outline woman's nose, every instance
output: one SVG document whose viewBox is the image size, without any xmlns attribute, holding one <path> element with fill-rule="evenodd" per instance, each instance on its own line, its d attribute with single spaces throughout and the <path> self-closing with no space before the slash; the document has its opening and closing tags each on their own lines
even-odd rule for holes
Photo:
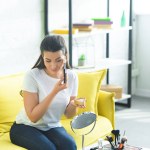
<svg viewBox="0 0 150 150">
<path fill-rule="evenodd" d="M 51 66 L 52 69 L 54 69 L 58 66 L 57 65 L 56 63 L 52 63 Z"/>
</svg>

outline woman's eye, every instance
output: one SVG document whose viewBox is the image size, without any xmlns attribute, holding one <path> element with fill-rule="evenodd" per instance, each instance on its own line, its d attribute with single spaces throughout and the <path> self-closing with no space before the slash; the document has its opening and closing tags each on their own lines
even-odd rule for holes
<svg viewBox="0 0 150 150">
<path fill-rule="evenodd" d="M 45 61 L 48 63 L 52 61 L 47 61 L 49 60 Z"/>
<path fill-rule="evenodd" d="M 62 59 L 58 60 L 56 61 L 58 62 L 62 62 Z"/>
</svg>

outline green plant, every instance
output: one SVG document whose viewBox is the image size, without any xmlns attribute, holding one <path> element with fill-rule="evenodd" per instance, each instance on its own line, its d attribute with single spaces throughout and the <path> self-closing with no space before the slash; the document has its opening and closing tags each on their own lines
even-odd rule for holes
<svg viewBox="0 0 150 150">
<path fill-rule="evenodd" d="M 79 58 L 79 60 L 85 60 L 86 58 L 84 54 L 81 54 Z"/>
</svg>

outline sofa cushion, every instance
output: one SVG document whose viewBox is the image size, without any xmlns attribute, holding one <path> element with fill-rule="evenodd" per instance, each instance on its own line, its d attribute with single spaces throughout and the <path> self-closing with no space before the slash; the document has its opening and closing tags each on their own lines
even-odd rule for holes
<svg viewBox="0 0 150 150">
<path fill-rule="evenodd" d="M 112 126 L 111 121 L 106 118 L 102 116 L 97 116 L 96 124 L 93 130 L 90 134 L 85 135 L 85 139 L 84 144 L 86 146 L 94 143 L 98 141 L 97 140 L 101 137 L 101 138 L 105 138 L 107 134 L 108 135 L 109 135 L 113 129 Z M 69 119 L 65 120 L 61 120 L 62 125 L 66 128 L 64 129 L 67 129 L 67 131 L 75 140 L 77 144 L 79 150 L 80 148 L 81 150 L 82 144 L 82 136 L 79 134 L 75 134 L 72 130 L 70 126 L 70 123 L 72 119 Z"/>
<path fill-rule="evenodd" d="M 78 110 L 78 114 L 88 111 L 93 112 L 97 114 L 97 105 L 98 95 L 101 83 L 106 74 L 106 70 L 105 69 L 103 70 L 93 72 L 83 73 L 78 73 L 79 86 L 78 91 L 78 97 L 77 95 L 78 99 L 80 97 L 85 97 L 86 99 L 86 108 L 84 109 L 80 109 Z"/>
<path fill-rule="evenodd" d="M 1 133 L 0 136 L 0 150 L 26 150 L 26 149 L 16 145 L 12 144 L 10 140 L 9 132 L 7 133 Z"/>
<path fill-rule="evenodd" d="M 16 116 L 20 110 L 23 105 L 22 97 L 19 95 L 19 91 L 20 91 L 23 78 L 23 74 L 17 74 L 19 75 L 14 75 L 5 77 L 1 77 L 0 80 L 1 89 L 0 90 L 0 133 L 4 132 L 8 132 L 9 131 L 11 126 L 14 121 Z"/>
</svg>

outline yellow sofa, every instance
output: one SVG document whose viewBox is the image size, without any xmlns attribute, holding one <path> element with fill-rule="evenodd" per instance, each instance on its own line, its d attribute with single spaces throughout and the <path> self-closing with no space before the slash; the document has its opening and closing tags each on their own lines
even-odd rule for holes
<svg viewBox="0 0 150 150">
<path fill-rule="evenodd" d="M 87 105 L 86 109 L 82 110 L 78 110 L 80 111 L 77 113 L 81 113 L 85 111 L 91 111 L 97 114 L 97 118 L 96 125 L 93 131 L 89 134 L 85 136 L 85 146 L 94 143 L 100 138 L 105 138 L 106 136 L 111 134 L 111 130 L 115 129 L 114 128 L 114 111 L 115 113 L 114 104 L 114 97 L 113 93 L 106 92 L 102 91 L 99 90 L 101 83 L 106 74 L 106 70 L 103 70 L 92 73 L 80 73 L 78 74 L 79 80 L 79 89 L 78 94 L 79 98 L 84 96 L 87 100 Z M 10 142 L 9 134 L 10 128 L 11 126 L 14 121 L 17 114 L 23 106 L 23 102 L 22 98 L 19 93 L 21 87 L 24 74 L 19 74 L 0 77 L 0 150 L 21 150 L 25 149 L 21 147 L 15 145 Z M 77 144 L 78 150 L 82 147 L 81 140 L 82 142 L 81 136 L 77 135 L 72 131 L 70 125 L 70 121 L 73 119 L 67 119 L 64 117 L 62 117 L 61 121 L 63 125 L 67 130 L 75 139 Z"/>
</svg>

